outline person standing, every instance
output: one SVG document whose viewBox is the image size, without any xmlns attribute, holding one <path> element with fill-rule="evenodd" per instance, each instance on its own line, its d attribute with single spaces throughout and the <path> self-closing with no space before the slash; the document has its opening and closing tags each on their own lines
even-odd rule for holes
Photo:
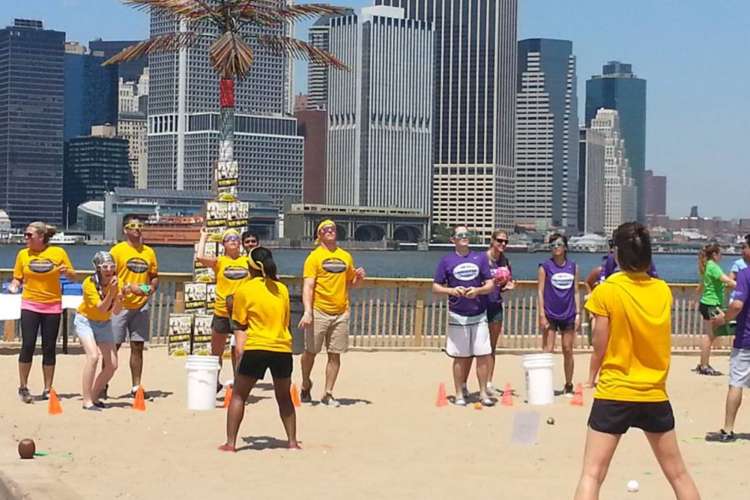
<svg viewBox="0 0 750 500">
<path fill-rule="evenodd" d="M 346 352 L 348 347 L 349 317 L 349 288 L 357 286 L 365 279 L 366 275 L 364 268 L 355 268 L 354 262 L 350 254 L 337 245 L 336 223 L 331 220 L 324 220 L 318 226 L 316 232 L 318 245 L 305 260 L 303 272 L 303 298 L 304 312 L 298 326 L 305 331 L 304 351 L 301 358 L 302 373 L 301 402 L 311 402 L 312 381 L 310 377 L 316 356 L 325 344 L 328 359 L 326 369 L 324 394 L 320 402 L 326 406 L 338 407 L 339 403 L 333 396 L 333 391 L 341 365 L 341 354 Z"/>
<path fill-rule="evenodd" d="M 247 230 L 242 233 L 242 245 L 246 255 L 254 248 L 260 245 L 260 240 L 258 234 L 249 230 Z"/>
<path fill-rule="evenodd" d="M 454 404 L 458 406 L 467 406 L 465 387 L 473 359 L 476 358 L 476 370 L 479 383 L 480 403 L 485 406 L 493 406 L 495 402 L 488 393 L 489 374 L 492 361 L 492 348 L 488 323 L 486 295 L 491 293 L 495 285 L 486 254 L 473 252 L 469 249 L 470 235 L 467 226 L 459 225 L 454 228 L 451 240 L 454 245 L 454 251 L 441 259 L 435 271 L 432 288 L 433 294 L 448 296 L 448 326 L 445 353 L 453 359 L 453 374 L 455 394 Z"/>
<path fill-rule="evenodd" d="M 750 266 L 750 234 L 745 235 L 742 243 L 741 244 L 741 257 L 734 262 L 731 267 L 729 277 L 735 281 L 739 272 Z"/>
<path fill-rule="evenodd" d="M 278 280 L 276 265 L 270 251 L 262 247 L 256 247 L 249 252 L 248 261 L 250 277 L 236 290 L 232 317 L 237 333 L 242 332 L 245 339 L 243 356 L 238 366 L 231 400 L 227 415 L 227 440 L 218 450 L 236 452 L 236 439 L 244 415 L 246 400 L 257 381 L 263 379 L 267 370 L 271 372 L 278 409 L 287 437 L 289 449 L 300 449 L 296 434 L 296 414 L 290 391 L 293 367 L 292 350 L 292 336 L 289 330 L 290 314 L 289 292 L 286 286 Z"/>
<path fill-rule="evenodd" d="M 490 364 L 487 383 L 487 393 L 491 395 L 502 393 L 493 386 L 494 372 L 496 361 L 496 350 L 499 338 L 503 331 L 503 301 L 502 292 L 509 291 L 515 287 L 512 278 L 512 270 L 510 262 L 505 254 L 505 250 L 509 241 L 507 232 L 500 230 L 495 230 L 491 236 L 491 240 L 487 255 L 490 270 L 495 285 L 487 298 L 487 317 L 490 335 L 491 351 Z"/>
<path fill-rule="evenodd" d="M 682 458 L 674 429 L 675 424 L 673 411 L 666 389 L 671 353 L 671 317 L 672 297 L 670 289 L 664 281 L 652 278 L 647 273 L 652 256 L 649 231 L 639 223 L 625 223 L 618 227 L 615 237 L 616 256 L 621 270 L 596 287 L 586 305 L 586 309 L 597 318 L 593 339 L 593 351 L 590 363 L 590 380 L 598 380 L 589 419 L 581 474 L 575 494 L 575 500 L 594 500 L 599 498 L 600 489 L 621 436 L 632 426 L 642 429 L 661 468 L 679 500 L 698 500 L 700 496 Z"/>
<path fill-rule="evenodd" d="M 101 251 L 95 254 L 93 260 L 95 273 L 84 280 L 82 286 L 83 299 L 74 319 L 75 330 L 85 354 L 84 367 L 82 377 L 82 405 L 84 410 L 99 411 L 106 406 L 98 400 L 101 393 L 117 369 L 117 357 L 111 323 L 111 316 L 120 312 L 122 305 L 122 296 L 116 274 L 116 265 L 110 253 Z M 102 368 L 98 376 L 95 375 L 100 359 L 102 363 Z"/>
<path fill-rule="evenodd" d="M 738 272 L 736 281 L 737 285 L 732 295 L 731 303 L 725 315 L 718 317 L 714 320 L 714 325 L 718 327 L 736 318 L 737 322 L 732 351 L 730 357 L 729 385 L 725 405 L 725 422 L 719 433 L 719 442 L 731 442 L 736 440 L 734 426 L 737 414 L 742 401 L 743 388 L 750 388 L 750 269 L 746 267 Z"/>
<path fill-rule="evenodd" d="M 735 287 L 735 281 L 726 275 L 720 267 L 721 251 L 719 244 L 707 244 L 699 253 L 699 272 L 702 282 L 700 289 L 702 291 L 699 303 L 699 311 L 703 319 L 703 325 L 704 335 L 702 339 L 700 361 L 695 371 L 700 375 L 717 376 L 722 374 L 710 365 L 709 361 L 712 345 L 716 337 L 716 328 L 714 319 L 723 316 L 722 306 L 724 302 L 725 285 Z"/>
<path fill-rule="evenodd" d="M 64 248 L 49 245 L 49 240 L 56 232 L 55 228 L 42 222 L 33 222 L 26 227 L 24 234 L 26 247 L 18 252 L 14 266 L 13 279 L 8 289 L 12 293 L 18 293 L 22 286 L 21 325 L 22 345 L 18 360 L 19 366 L 19 377 L 18 398 L 25 403 L 31 403 L 33 399 L 28 388 L 28 381 L 38 334 L 41 330 L 43 356 L 42 363 L 44 386 L 41 399 L 46 400 L 53 383 L 56 361 L 56 344 L 62 312 L 62 295 L 60 281 L 61 274 L 71 280 L 75 280 L 75 271 Z"/>
<path fill-rule="evenodd" d="M 117 351 L 126 340 L 130 342 L 130 367 L 132 384 L 131 393 L 133 397 L 141 384 L 142 377 L 144 344 L 150 339 L 149 299 L 156 291 L 159 285 L 157 257 L 152 248 L 144 244 L 142 236 L 143 223 L 138 216 L 130 214 L 123 217 L 123 230 L 125 240 L 115 245 L 110 251 L 116 265 L 118 279 L 124 295 L 122 311 L 112 317 L 112 326 Z"/>
<path fill-rule="evenodd" d="M 580 299 L 577 287 L 579 279 L 576 263 L 567 258 L 567 237 L 558 233 L 553 233 L 549 238 L 551 253 L 551 258 L 541 263 L 538 269 L 538 295 L 539 321 L 543 336 L 543 351 L 551 354 L 554 350 L 557 331 L 560 331 L 564 362 L 565 384 L 562 393 L 567 397 L 573 397 L 573 380 L 574 366 L 573 347 L 576 333 L 580 327 Z"/>
</svg>

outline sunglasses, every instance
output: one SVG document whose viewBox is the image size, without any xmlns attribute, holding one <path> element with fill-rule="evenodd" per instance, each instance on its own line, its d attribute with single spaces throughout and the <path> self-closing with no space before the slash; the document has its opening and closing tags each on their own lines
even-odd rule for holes
<svg viewBox="0 0 750 500">
<path fill-rule="evenodd" d="M 239 241 L 240 239 L 238 236 L 234 235 L 230 235 L 223 239 L 224 242 Z"/>
<path fill-rule="evenodd" d="M 470 233 L 468 232 L 459 232 L 461 233 L 457 233 L 453 236 L 457 239 L 467 239 L 470 237 Z"/>
<path fill-rule="evenodd" d="M 98 266 L 97 267 L 102 270 L 107 271 L 115 270 L 116 266 L 112 263 L 107 263 L 109 264 L 102 264 Z"/>
<path fill-rule="evenodd" d="M 495 242 L 502 244 L 508 244 L 508 240 L 507 239 L 499 238 L 495 238 Z"/>
<path fill-rule="evenodd" d="M 243 242 L 245 245 L 256 244 L 258 243 L 257 240 L 253 239 L 247 239 L 249 240 L 244 240 L 244 242 Z"/>
<path fill-rule="evenodd" d="M 550 248 L 554 249 L 559 248 L 565 247 L 565 244 L 562 242 L 555 242 L 550 244 Z"/>
<path fill-rule="evenodd" d="M 336 232 L 336 228 L 332 226 L 328 226 L 321 229 L 322 234 L 323 233 L 334 233 Z"/>
<path fill-rule="evenodd" d="M 130 230 L 139 230 L 143 228 L 145 224 L 141 223 L 129 223 L 124 226 L 124 228 Z"/>
<path fill-rule="evenodd" d="M 30 232 L 27 232 L 23 234 L 23 235 L 25 239 L 31 239 L 34 235 L 34 234 Z"/>
</svg>

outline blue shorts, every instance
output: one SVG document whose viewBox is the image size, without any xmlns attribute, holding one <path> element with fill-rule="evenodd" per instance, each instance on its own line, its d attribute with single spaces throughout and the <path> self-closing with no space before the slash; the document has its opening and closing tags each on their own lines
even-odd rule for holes
<svg viewBox="0 0 750 500">
<path fill-rule="evenodd" d="M 114 335 L 112 329 L 112 325 L 110 320 L 104 321 L 93 321 L 80 314 L 76 313 L 74 320 L 74 328 L 79 338 L 91 338 L 97 343 L 114 343 Z"/>
<path fill-rule="evenodd" d="M 503 303 L 497 304 L 488 304 L 487 309 L 487 319 L 489 323 L 493 323 L 497 322 L 502 323 L 503 319 Z"/>
</svg>

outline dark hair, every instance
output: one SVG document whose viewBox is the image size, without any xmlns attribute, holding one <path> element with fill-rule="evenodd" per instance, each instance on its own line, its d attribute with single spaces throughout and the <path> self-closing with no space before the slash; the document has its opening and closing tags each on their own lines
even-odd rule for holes
<svg viewBox="0 0 750 500">
<path fill-rule="evenodd" d="M 617 255 L 617 260 L 621 269 L 625 271 L 640 272 L 648 270 L 652 262 L 652 252 L 650 236 L 648 229 L 638 222 L 628 222 L 620 225 L 615 231 L 613 238 L 615 243 Z"/>
<path fill-rule="evenodd" d="M 550 244 L 558 239 L 562 239 L 564 244 L 565 249 L 567 250 L 568 246 L 568 237 L 560 233 L 555 232 L 548 236 L 548 243 Z"/>
<path fill-rule="evenodd" d="M 243 232 L 241 236 L 241 240 L 244 242 L 245 239 L 249 237 L 255 237 L 256 241 L 260 244 L 260 239 L 257 233 L 249 230 L 247 230 Z"/>
<path fill-rule="evenodd" d="M 464 224 L 457 224 L 452 227 L 452 236 L 455 236 L 457 232 L 457 229 L 461 227 L 466 228 L 468 232 L 469 228 L 468 225 Z"/>
<path fill-rule="evenodd" d="M 134 220 L 139 222 L 143 222 L 140 216 L 136 214 L 127 214 L 123 216 L 122 225 L 123 228 L 129 223 Z"/>
<path fill-rule="evenodd" d="M 271 251 L 264 247 L 254 247 L 247 258 L 250 259 L 261 267 L 263 271 L 259 271 L 253 267 L 251 262 L 249 270 L 255 276 L 261 275 L 265 278 L 269 278 L 275 281 L 278 281 L 277 272 L 277 267 L 273 259 L 273 256 Z"/>
<path fill-rule="evenodd" d="M 716 243 L 711 243 L 706 245 L 705 245 L 699 253 L 698 258 L 698 264 L 700 276 L 704 276 L 706 265 L 708 260 L 713 258 L 713 256 L 721 252 L 720 246 Z"/>
<path fill-rule="evenodd" d="M 746 245 L 750 246 L 750 234 L 746 234 L 744 237 L 744 241 Z"/>
</svg>

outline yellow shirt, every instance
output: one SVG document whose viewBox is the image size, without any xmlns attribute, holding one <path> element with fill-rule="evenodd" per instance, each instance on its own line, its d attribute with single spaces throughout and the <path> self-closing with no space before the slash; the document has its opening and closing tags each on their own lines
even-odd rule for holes
<svg viewBox="0 0 750 500">
<path fill-rule="evenodd" d="M 256 277 L 247 280 L 239 287 L 235 294 L 232 315 L 234 323 L 246 328 L 247 338 L 243 350 L 262 350 L 287 353 L 292 353 L 292 336 L 289 330 L 290 310 L 288 289 L 283 283 L 260 277 Z"/>
<path fill-rule="evenodd" d="M 76 312 L 91 321 L 103 322 L 111 319 L 111 309 L 103 312 L 96 308 L 102 302 L 102 298 L 96 288 L 93 277 L 89 276 L 83 281 L 82 288 L 83 299 Z"/>
<path fill-rule="evenodd" d="M 248 261 L 246 256 L 241 256 L 236 259 L 226 256 L 221 256 L 217 258 L 216 269 L 216 296 L 214 308 L 214 315 L 221 317 L 228 317 L 228 312 L 226 302 L 226 297 L 235 294 L 240 285 L 244 283 L 248 278 L 249 274 L 248 267 Z"/>
<path fill-rule="evenodd" d="M 355 277 L 353 259 L 348 252 L 338 247 L 333 251 L 329 251 L 325 246 L 321 245 L 310 253 L 304 263 L 303 274 L 304 278 L 315 278 L 315 284 L 313 300 L 313 308 L 330 315 L 336 315 L 344 313 L 349 308 L 349 300 L 347 290 L 348 283 Z"/>
<path fill-rule="evenodd" d="M 140 249 L 134 248 L 124 241 L 111 248 L 110 252 L 116 264 L 118 280 L 121 286 L 133 284 L 135 285 L 150 284 L 152 278 L 158 276 L 158 267 L 156 255 L 152 248 L 146 245 L 142 245 Z M 123 300 L 123 307 L 129 309 L 140 309 L 148 300 L 148 296 L 137 296 L 133 294 L 127 294 Z"/>
<path fill-rule="evenodd" d="M 594 398 L 633 402 L 656 402 L 667 401 L 666 384 L 671 358 L 671 315 L 672 297 L 670 289 L 664 281 L 650 277 L 644 273 L 617 272 L 595 288 L 585 307 L 592 313 L 609 319 L 610 336 L 604 355 Z"/>
<path fill-rule="evenodd" d="M 65 250 L 59 247 L 50 246 L 39 252 L 26 248 L 19 251 L 15 263 L 13 277 L 23 282 L 22 298 L 29 301 L 46 304 L 61 302 L 62 298 L 59 266 L 64 265 L 73 273 L 73 267 Z"/>
</svg>

